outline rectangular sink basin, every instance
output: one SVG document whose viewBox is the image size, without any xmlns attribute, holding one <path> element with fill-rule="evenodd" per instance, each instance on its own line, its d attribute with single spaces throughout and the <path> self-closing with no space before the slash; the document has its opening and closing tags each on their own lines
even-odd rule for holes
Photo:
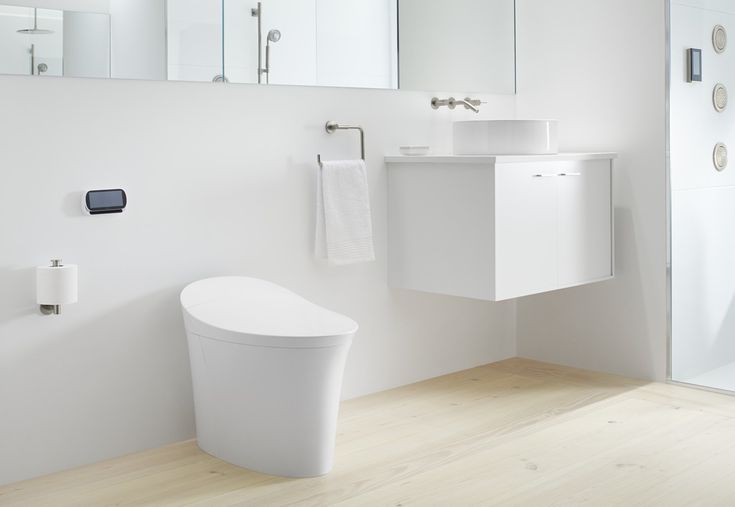
<svg viewBox="0 0 735 507">
<path fill-rule="evenodd" d="M 460 121 L 454 122 L 454 155 L 517 155 L 554 154 L 558 153 L 558 120 L 476 120 L 474 121 Z"/>
</svg>

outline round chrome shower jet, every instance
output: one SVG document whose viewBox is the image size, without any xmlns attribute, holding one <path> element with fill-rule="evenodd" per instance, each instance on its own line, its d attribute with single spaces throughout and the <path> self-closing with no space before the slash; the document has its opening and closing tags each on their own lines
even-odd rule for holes
<svg viewBox="0 0 735 507">
<path fill-rule="evenodd" d="M 54 32 L 53 30 L 43 29 L 38 29 L 38 12 L 37 14 L 38 9 L 34 7 L 34 24 L 33 28 L 30 28 L 17 30 L 17 33 L 28 35 L 36 35 L 49 34 L 53 34 Z"/>
</svg>

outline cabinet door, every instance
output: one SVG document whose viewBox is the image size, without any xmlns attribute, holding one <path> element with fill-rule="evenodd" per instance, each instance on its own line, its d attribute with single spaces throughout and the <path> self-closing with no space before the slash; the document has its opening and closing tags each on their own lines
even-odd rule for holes
<svg viewBox="0 0 735 507">
<path fill-rule="evenodd" d="M 496 301 L 551 290 L 557 287 L 557 171 L 543 164 L 514 163 L 497 165 L 495 193 L 496 205 L 495 227 L 496 232 L 495 247 Z"/>
<path fill-rule="evenodd" d="M 607 278 L 612 276 L 612 225 L 611 188 L 611 160 L 593 160 L 585 161 L 567 162 L 557 179 L 558 189 L 558 224 L 559 238 L 558 245 L 559 287 L 566 287 Z"/>
</svg>

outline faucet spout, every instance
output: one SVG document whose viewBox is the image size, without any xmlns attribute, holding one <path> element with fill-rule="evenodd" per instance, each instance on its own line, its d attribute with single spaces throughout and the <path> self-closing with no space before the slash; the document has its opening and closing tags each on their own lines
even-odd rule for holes
<svg viewBox="0 0 735 507">
<path fill-rule="evenodd" d="M 476 113 L 480 112 L 479 106 L 481 102 L 478 100 L 473 100 L 469 98 L 466 98 L 461 100 L 456 100 L 455 103 L 464 105 L 465 108 L 471 110 Z"/>
</svg>

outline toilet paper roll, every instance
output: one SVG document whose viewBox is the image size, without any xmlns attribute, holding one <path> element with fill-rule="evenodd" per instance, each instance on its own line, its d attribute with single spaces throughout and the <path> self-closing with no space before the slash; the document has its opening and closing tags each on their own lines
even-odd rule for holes
<svg viewBox="0 0 735 507">
<path fill-rule="evenodd" d="M 37 303 L 40 305 L 60 305 L 74 303 L 78 301 L 78 270 L 77 265 L 64 265 L 59 267 L 53 267 L 47 266 L 37 267 L 36 273 L 37 277 Z"/>
</svg>

